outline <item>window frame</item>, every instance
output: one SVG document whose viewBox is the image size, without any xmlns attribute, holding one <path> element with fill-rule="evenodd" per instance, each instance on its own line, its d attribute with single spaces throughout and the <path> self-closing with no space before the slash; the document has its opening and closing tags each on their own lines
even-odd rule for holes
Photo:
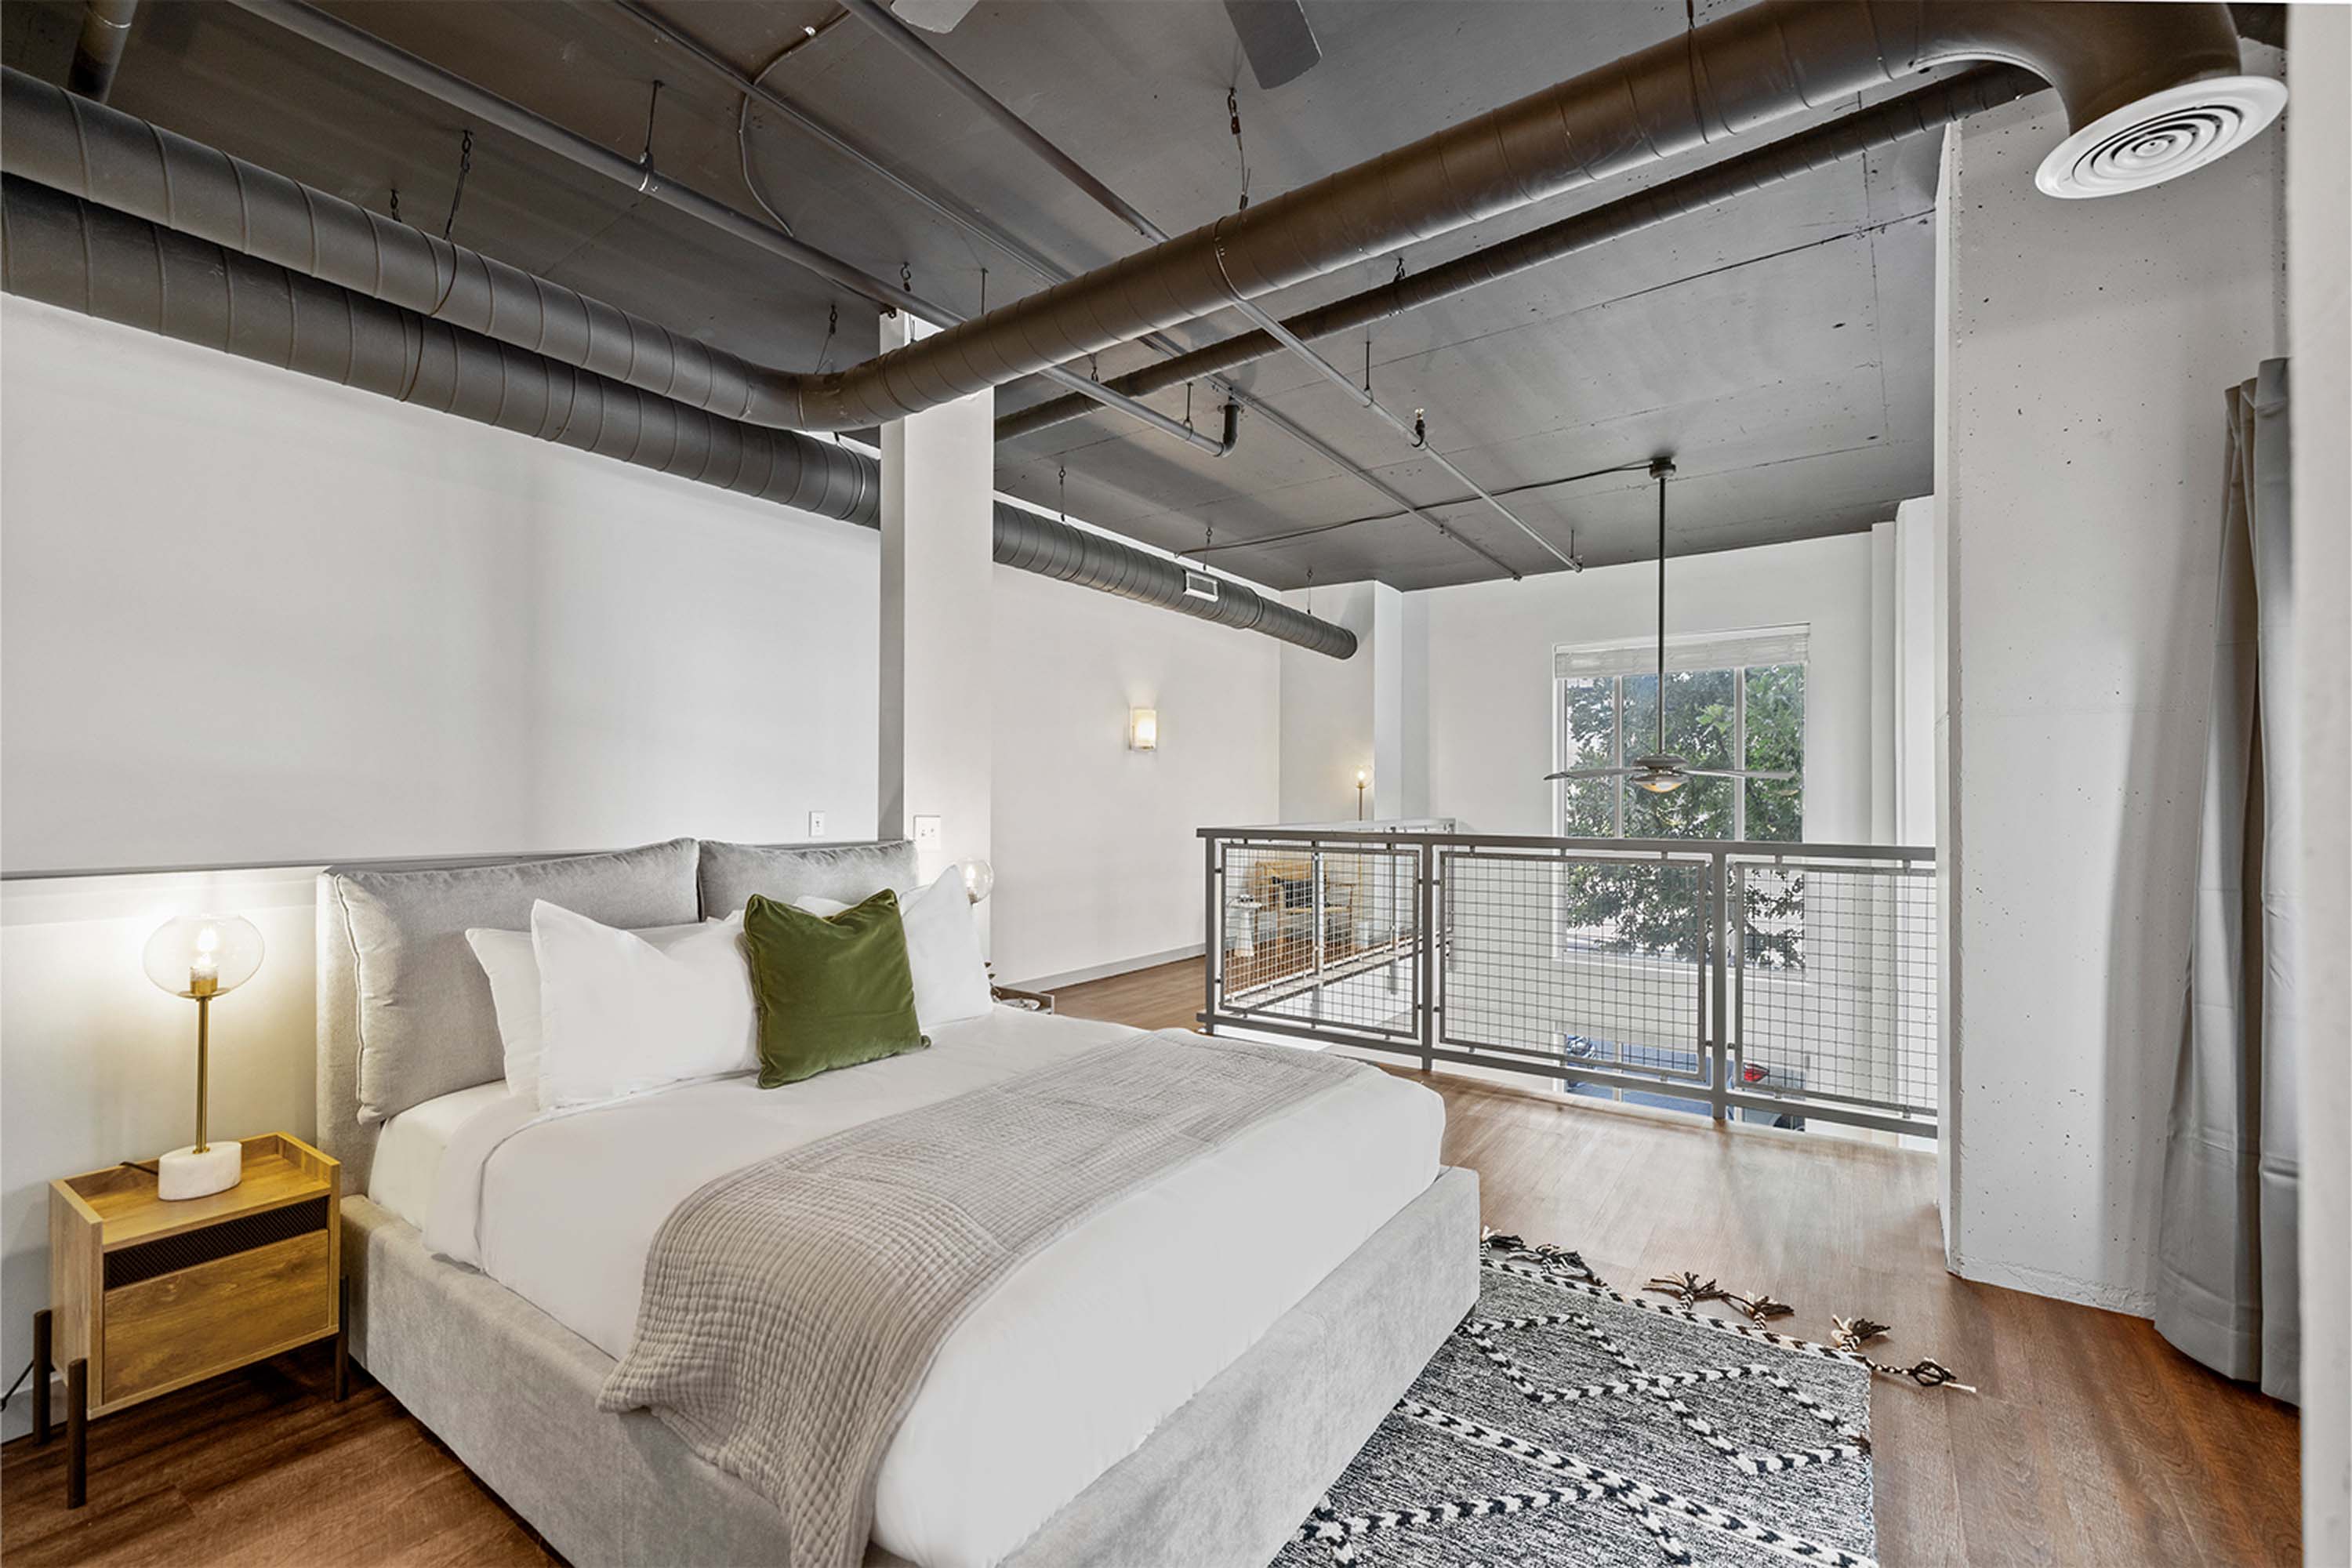
<svg viewBox="0 0 2352 1568">
<path fill-rule="evenodd" d="M 1707 633 L 1667 637 L 1667 675 L 1729 673 L 1733 678 L 1733 723 L 1729 749 L 1732 768 L 1748 766 L 1748 677 L 1751 669 L 1796 666 L 1805 672 L 1805 686 L 1810 687 L 1809 627 L 1760 629 L 1748 633 Z M 1585 673 L 1561 673 L 1563 657 L 1631 653 L 1657 647 L 1653 638 L 1556 645 L 1553 650 L 1551 770 L 1567 769 L 1569 686 L 1573 682 L 1608 680 L 1611 698 L 1611 767 L 1626 766 L 1625 730 L 1627 704 L 1624 683 L 1628 677 L 1655 676 L 1656 667 Z M 1727 839 L 1696 839 L 1692 842 L 1745 842 L 1748 837 L 1748 791 L 1746 780 L 1732 780 L 1732 830 Z M 1611 838 L 1625 838 L 1626 777 L 1611 778 Z M 1571 780 L 1553 779 L 1550 820 L 1556 834 L 1569 837 L 1565 814 Z M 1677 661 L 1673 655 L 1678 644 L 1686 651 L 1740 654 L 1750 650 L 1759 657 L 1722 664 Z M 1797 784 L 1803 790 L 1809 754 L 1801 739 Z"/>
</svg>

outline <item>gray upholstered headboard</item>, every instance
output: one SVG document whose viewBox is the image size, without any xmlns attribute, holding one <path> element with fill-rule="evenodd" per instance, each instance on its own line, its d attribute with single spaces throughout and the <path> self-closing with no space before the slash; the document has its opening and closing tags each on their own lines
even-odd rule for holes
<svg viewBox="0 0 2352 1568">
<path fill-rule="evenodd" d="M 381 1121 L 427 1100 L 502 1077 L 503 1057 L 488 983 L 463 934 L 468 927 L 526 930 L 532 902 L 542 898 L 608 924 L 627 928 L 682 923 L 740 908 L 754 891 L 784 900 L 814 894 L 855 900 L 887 887 L 908 889 L 916 878 L 914 848 L 903 840 L 861 845 L 761 847 L 679 839 L 614 853 L 437 864 L 330 867 L 320 874 L 317 907 L 319 1145 L 342 1163 L 345 1192 L 364 1193 Z"/>
</svg>

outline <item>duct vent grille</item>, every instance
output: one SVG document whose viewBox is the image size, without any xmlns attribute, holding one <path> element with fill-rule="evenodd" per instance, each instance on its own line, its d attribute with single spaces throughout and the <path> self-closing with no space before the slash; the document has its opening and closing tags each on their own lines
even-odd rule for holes
<svg viewBox="0 0 2352 1568">
<path fill-rule="evenodd" d="M 2179 177 L 2217 159 L 2265 129 L 2283 109 L 2287 94 L 2284 85 L 2266 78 L 2240 76 L 2198 79 L 2168 88 L 2116 110 L 2076 132 L 2048 155 L 2036 174 L 2037 185 L 2044 194 L 2063 198 L 2092 198 L 2134 190 Z"/>
<path fill-rule="evenodd" d="M 1184 575 L 1184 593 L 1186 596 L 1215 603 L 1220 599 L 1219 581 L 1208 574 L 1186 569 Z"/>
</svg>

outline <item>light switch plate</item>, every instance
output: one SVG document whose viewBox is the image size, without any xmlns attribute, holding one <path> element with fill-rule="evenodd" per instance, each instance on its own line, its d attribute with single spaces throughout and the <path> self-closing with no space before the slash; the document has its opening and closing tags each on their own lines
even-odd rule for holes
<svg viewBox="0 0 2352 1568">
<path fill-rule="evenodd" d="M 942 839 L 942 820 L 940 816 L 918 815 L 913 817 L 913 842 L 918 849 L 938 849 Z"/>
<path fill-rule="evenodd" d="M 808 836 L 813 839 L 824 837 L 826 830 L 826 816 L 823 811 L 810 811 L 808 817 Z"/>
</svg>

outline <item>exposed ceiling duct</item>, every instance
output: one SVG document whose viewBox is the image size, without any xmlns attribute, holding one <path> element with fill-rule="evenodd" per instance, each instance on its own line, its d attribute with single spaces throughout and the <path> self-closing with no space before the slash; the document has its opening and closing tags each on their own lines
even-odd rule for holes
<svg viewBox="0 0 2352 1568">
<path fill-rule="evenodd" d="M 2153 131 L 2105 167 L 2142 184 L 2171 177 L 2223 154 L 2263 126 L 2264 90 L 2245 87 L 2230 12 L 2221 4 L 2053 5 L 2021 0 L 1765 0 L 1664 42 L 842 372 L 787 377 L 802 429 L 843 430 L 881 424 L 1033 373 L 1068 376 L 1066 363 L 1347 266 L 1937 65 L 1983 59 L 2024 66 L 2058 89 L 2076 132 L 2060 153 L 2095 131 L 2105 146 L 2129 107 L 2151 100 L 2167 127 L 2196 115 L 2174 100 L 2184 84 L 2203 83 L 2201 100 L 2246 110 L 2204 114 L 2194 135 Z M 238 0 L 247 7 L 341 51 L 411 74 L 424 64 L 294 0 Z"/>
<path fill-rule="evenodd" d="M 2024 66 L 2056 88 L 2079 134 L 2137 103 L 2195 81 L 2226 96 L 2242 83 L 2236 36 L 2226 6 L 2211 4 L 2035 5 L 2031 1 L 1764 0 L 1649 48 L 1192 231 L 870 362 L 803 384 L 803 428 L 846 428 L 878 423 L 1087 355 L 1460 227 L 1940 64 L 1986 59 Z M 2218 156 L 2260 126 L 2240 118 L 2226 133 L 2149 160 L 2136 172 L 2148 184 Z"/>
<path fill-rule="evenodd" d="M 4 69 L 7 137 L 0 142 L 0 168 L 379 299 L 732 419 L 782 428 L 793 424 L 794 374 L 766 368 L 518 268 L 11 68 Z M 1229 412 L 1223 438 L 1181 427 L 1185 439 L 1218 456 L 1232 449 L 1238 424 Z"/>
<path fill-rule="evenodd" d="M 659 173 L 648 154 L 635 161 L 312 6 L 292 0 L 236 0 L 245 8 L 559 156 L 596 172 L 874 301 L 936 324 L 953 326 L 964 318 L 914 293 L 908 288 L 889 283 L 771 224 L 760 221 Z M 1224 455 L 1216 439 L 1056 365 L 1042 372 L 1064 385 L 1213 455 Z M 803 376 L 788 371 L 751 366 L 772 387 L 785 407 L 796 406 Z M 793 428 L 804 422 L 788 412 L 758 420 Z"/>
<path fill-rule="evenodd" d="M 2046 85 L 2028 72 L 2008 67 L 1985 67 L 1965 72 L 1539 227 L 1295 315 L 1281 324 L 1303 341 L 1349 332 L 1822 168 L 1926 132 L 2042 89 Z M 1255 329 L 1109 379 L 1107 385 L 1138 397 L 1251 363 L 1286 351 L 1272 334 Z M 998 441 L 1007 441 L 1082 416 L 1093 406 L 1084 399 L 1057 396 L 999 416 L 994 428 Z"/>
<path fill-rule="evenodd" d="M 879 522 L 880 464 L 867 454 L 804 435 L 734 422 L 172 229 L 11 174 L 0 185 L 0 287 L 14 294 L 867 528 Z M 1166 557 L 1000 502 L 994 507 L 993 555 L 1001 563 L 1275 637 L 1338 658 L 1352 657 L 1358 638 L 1345 628 L 1308 616 L 1231 579 L 1214 578 Z"/>
</svg>

